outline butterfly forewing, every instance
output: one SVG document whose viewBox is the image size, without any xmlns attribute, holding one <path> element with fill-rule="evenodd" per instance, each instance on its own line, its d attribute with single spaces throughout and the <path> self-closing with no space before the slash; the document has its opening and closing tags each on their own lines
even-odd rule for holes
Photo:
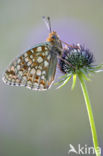
<svg viewBox="0 0 103 156">
<path fill-rule="evenodd" d="M 56 68 L 57 61 L 57 57 L 54 56 L 56 55 L 52 53 L 49 47 L 49 43 L 45 42 L 45 43 L 38 44 L 38 45 L 27 51 L 19 57 L 17 58 L 13 61 L 5 72 L 3 79 L 4 82 L 9 85 L 24 86 L 25 86 L 30 89 L 37 90 L 44 90 L 49 88 L 54 79 Z"/>
</svg>

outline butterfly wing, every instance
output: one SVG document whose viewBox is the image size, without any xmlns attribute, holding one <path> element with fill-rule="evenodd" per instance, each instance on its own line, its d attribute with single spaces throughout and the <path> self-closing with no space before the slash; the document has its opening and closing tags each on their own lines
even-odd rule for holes
<svg viewBox="0 0 103 156">
<path fill-rule="evenodd" d="M 23 54 L 17 58 L 13 61 L 5 72 L 3 78 L 4 83 L 9 84 L 7 85 L 18 86 L 24 86 L 30 89 L 37 90 L 44 90 L 49 89 L 54 79 L 56 68 L 57 63 L 57 59 L 56 55 L 52 52 L 50 46 L 48 42 L 44 42 L 44 43 L 39 44 L 27 51 Z"/>
</svg>

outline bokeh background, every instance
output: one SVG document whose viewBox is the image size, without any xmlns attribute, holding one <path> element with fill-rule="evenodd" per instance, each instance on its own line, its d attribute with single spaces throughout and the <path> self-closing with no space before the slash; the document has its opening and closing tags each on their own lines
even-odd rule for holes
<svg viewBox="0 0 103 156">
<path fill-rule="evenodd" d="M 80 43 L 91 50 L 94 54 L 96 60 L 95 64 L 103 62 L 103 1 L 101 0 L 27 0 L 0 0 L 0 156 L 68 156 L 68 150 L 69 144 L 73 144 L 76 149 L 78 144 L 84 145 L 93 146 L 89 123 L 86 109 L 80 86 L 79 81 L 77 83 L 75 90 L 71 92 L 71 81 L 64 88 L 57 90 L 53 89 L 43 92 L 32 91 L 25 88 L 6 86 L 2 81 L 2 74 L 9 63 L 13 58 L 32 46 L 46 39 L 48 35 L 48 31 L 41 17 L 44 15 L 51 17 L 52 29 L 56 30 L 62 40 L 68 43 Z M 87 85 L 91 100 L 100 146 L 103 148 L 103 77 L 103 72 L 93 76 L 92 81 Z"/>
</svg>

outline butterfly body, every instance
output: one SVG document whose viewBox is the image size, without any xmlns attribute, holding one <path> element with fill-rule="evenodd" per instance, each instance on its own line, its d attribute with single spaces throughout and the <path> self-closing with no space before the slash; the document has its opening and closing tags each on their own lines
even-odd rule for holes
<svg viewBox="0 0 103 156">
<path fill-rule="evenodd" d="M 56 32 L 55 33 L 54 31 L 50 33 L 48 39 L 47 37 L 47 41 L 36 45 L 22 54 L 22 55 L 18 57 L 13 61 L 5 72 L 3 78 L 4 83 L 14 86 L 24 86 L 30 89 L 37 90 L 44 90 L 49 89 L 54 79 L 56 70 L 57 60 L 57 56 L 60 56 L 62 52 L 62 45 L 60 40 Z"/>
</svg>

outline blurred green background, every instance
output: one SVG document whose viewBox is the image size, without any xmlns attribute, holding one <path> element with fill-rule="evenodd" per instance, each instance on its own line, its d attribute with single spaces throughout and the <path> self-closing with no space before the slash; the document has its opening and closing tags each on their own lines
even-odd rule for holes
<svg viewBox="0 0 103 156">
<path fill-rule="evenodd" d="M 45 0 L 0 0 L 0 156 L 48 156 L 67 156 L 69 144 L 75 145 L 76 149 L 78 144 L 84 145 L 93 146 L 89 123 L 86 109 L 80 86 L 78 80 L 75 90 L 71 92 L 70 85 L 71 87 L 71 82 L 63 88 L 58 90 L 51 89 L 46 92 L 42 92 L 32 91 L 22 87 L 13 87 L 4 85 L 1 78 L 3 73 L 11 60 L 25 50 L 39 42 L 44 41 L 48 35 L 48 31 L 41 18 L 43 15 L 51 17 L 52 27 L 59 34 L 61 39 L 69 43 L 81 43 L 93 51 L 96 59 L 96 63 L 100 63 L 103 62 L 103 0 L 51 0 L 53 1 Z M 93 76 L 92 81 L 87 85 L 91 100 L 100 146 L 103 147 L 103 99 L 103 72 Z"/>
</svg>

